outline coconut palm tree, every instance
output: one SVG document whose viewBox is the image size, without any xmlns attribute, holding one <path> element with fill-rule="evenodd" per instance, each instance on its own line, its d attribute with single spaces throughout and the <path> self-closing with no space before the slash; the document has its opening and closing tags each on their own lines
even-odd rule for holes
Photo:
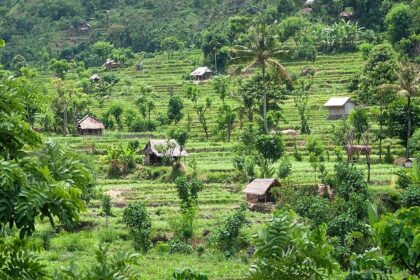
<svg viewBox="0 0 420 280">
<path fill-rule="evenodd" d="M 235 45 L 232 50 L 235 57 L 234 59 L 247 63 L 247 65 L 242 71 L 246 71 L 251 68 L 258 67 L 261 69 L 264 88 L 265 88 L 263 96 L 263 116 L 266 133 L 268 133 L 267 114 L 267 104 L 266 81 L 266 75 L 268 68 L 272 68 L 282 81 L 289 81 L 290 79 L 286 69 L 278 60 L 286 51 L 279 47 L 276 37 L 265 24 L 261 24 L 251 30 L 251 34 L 248 46 Z"/>
<path fill-rule="evenodd" d="M 411 122 L 412 114 L 412 109 L 411 102 L 413 97 L 419 95 L 420 79 L 420 70 L 419 66 L 411 63 L 407 63 L 399 66 L 397 70 L 395 70 L 398 79 L 395 84 L 384 84 L 380 86 L 380 90 L 395 90 L 398 94 L 407 98 L 407 112 L 406 116 L 407 121 L 406 152 L 406 157 L 410 157 L 410 151 L 408 141 L 411 136 L 412 132 L 412 126 Z"/>
</svg>

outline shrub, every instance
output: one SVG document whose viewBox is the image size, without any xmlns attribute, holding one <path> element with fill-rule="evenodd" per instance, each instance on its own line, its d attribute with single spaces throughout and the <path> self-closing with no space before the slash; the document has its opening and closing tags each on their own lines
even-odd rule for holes
<svg viewBox="0 0 420 280">
<path fill-rule="evenodd" d="M 78 233 L 64 233 L 56 236 L 51 242 L 51 250 L 65 251 L 69 252 L 84 251 L 88 250 L 93 247 L 97 246 L 95 241 L 90 234 L 87 234 L 83 232 Z"/>
<path fill-rule="evenodd" d="M 391 150 L 391 148 L 389 144 L 386 149 L 386 152 L 384 158 L 385 163 L 390 164 L 392 164 L 394 160 L 393 157 Z"/>
<path fill-rule="evenodd" d="M 202 273 L 194 272 L 189 268 L 183 268 L 185 269 L 175 271 L 171 276 L 171 280 L 207 280 L 209 279 L 206 275 Z"/>
<path fill-rule="evenodd" d="M 160 254 L 169 253 L 171 249 L 171 248 L 170 244 L 167 243 L 162 241 L 158 241 L 156 245 L 156 251 Z"/>
<path fill-rule="evenodd" d="M 155 121 L 151 120 L 150 121 L 139 118 L 137 118 L 132 124 L 129 128 L 129 131 L 132 132 L 139 132 L 154 131 L 157 129 L 158 125 L 159 124 Z"/>
<path fill-rule="evenodd" d="M 331 210 L 330 203 L 328 199 L 317 196 L 303 196 L 299 197 L 294 205 L 294 208 L 297 213 L 303 217 L 310 218 L 314 225 L 318 226 L 330 220 Z"/>
<path fill-rule="evenodd" d="M 112 210 L 111 212 L 112 207 L 111 198 L 109 195 L 104 195 L 102 199 L 102 210 L 103 214 L 107 216 L 111 216 L 112 214 Z"/>
<path fill-rule="evenodd" d="M 420 207 L 413 207 L 408 209 L 402 208 L 395 213 L 382 216 L 379 222 L 375 226 L 375 231 L 378 242 L 385 256 L 388 256 L 392 264 L 396 265 L 402 269 L 407 269 L 412 275 L 419 275 L 419 261 L 420 253 L 418 249 L 418 238 L 419 236 L 418 229 L 420 213 Z"/>
<path fill-rule="evenodd" d="M 48 231 L 42 231 L 40 234 L 40 238 L 42 241 L 42 245 L 45 250 L 49 250 L 51 243 L 51 239 L 55 236 L 55 232 L 50 230 Z"/>
<path fill-rule="evenodd" d="M 345 200 L 349 200 L 351 194 L 356 193 L 360 194 L 367 198 L 368 196 L 368 189 L 367 184 L 364 178 L 363 172 L 359 170 L 354 166 L 347 163 L 342 162 L 335 165 L 335 181 L 333 186 L 337 193 L 339 195 L 345 199 Z"/>
<path fill-rule="evenodd" d="M 43 261 L 38 256 L 38 252 L 33 251 L 32 244 L 28 244 L 27 239 L 9 238 L 0 238 L 0 275 L 1 279 L 47 279 L 47 268 Z"/>
<path fill-rule="evenodd" d="M 201 191 L 203 183 L 199 180 L 195 178 L 189 181 L 185 176 L 180 176 L 175 181 L 179 198 L 181 199 L 181 208 L 182 218 L 180 226 L 181 234 L 185 239 L 191 238 L 193 234 L 193 222 L 195 217 L 197 204 L 198 193 Z"/>
<path fill-rule="evenodd" d="M 138 255 L 125 251 L 126 252 L 119 251 L 112 255 L 109 254 L 109 244 L 103 243 L 99 245 L 99 249 L 95 251 L 96 259 L 96 263 L 91 263 L 87 270 L 88 271 L 81 271 L 79 267 L 72 265 L 67 268 L 62 268 L 54 273 L 54 279 L 75 279 L 79 280 L 98 279 L 139 279 L 139 275 L 132 266 L 133 264 L 137 264 Z"/>
<path fill-rule="evenodd" d="M 178 253 L 181 254 L 190 254 L 194 251 L 193 250 L 192 246 L 177 238 L 175 238 L 169 241 L 170 251 L 168 251 L 172 254 Z"/>
<path fill-rule="evenodd" d="M 100 242 L 105 243 L 111 243 L 118 239 L 119 238 L 119 234 L 118 232 L 114 230 L 109 228 L 105 228 L 99 232 L 99 238 Z"/>
<path fill-rule="evenodd" d="M 304 44 L 299 44 L 298 47 L 292 49 L 290 56 L 291 60 L 298 60 L 315 61 L 317 54 L 317 50 L 314 44 L 310 43 L 302 43 Z"/>
<path fill-rule="evenodd" d="M 225 224 L 218 230 L 215 236 L 215 241 L 219 249 L 224 252 L 227 257 L 233 256 L 235 253 L 235 247 L 237 239 L 240 233 L 241 228 L 246 224 L 246 205 L 242 204 L 239 210 L 234 213 L 225 220 Z"/>
<path fill-rule="evenodd" d="M 369 57 L 369 53 L 370 53 L 374 46 L 373 44 L 368 43 L 364 43 L 359 46 L 359 49 L 362 53 L 364 58 L 367 59 Z"/>
<path fill-rule="evenodd" d="M 280 179 L 284 179 L 290 176 L 290 175 L 292 171 L 292 166 L 288 158 L 284 158 L 280 163 L 278 171 L 278 176 Z"/>
<path fill-rule="evenodd" d="M 277 212 L 270 223 L 255 236 L 255 262 L 251 267 L 248 274 L 248 279 L 325 279 L 320 275 L 331 276 L 336 271 L 340 268 L 332 256 L 333 246 L 327 242 L 325 225 L 312 229 L 305 225 L 299 222 L 295 214 L 286 212 Z"/>
<path fill-rule="evenodd" d="M 130 235 L 134 242 L 134 246 L 136 250 L 147 252 L 150 247 L 151 241 L 150 237 L 151 231 L 151 220 L 145 206 L 142 202 L 136 202 L 129 205 L 124 211 L 123 216 L 123 220 L 125 224 L 129 227 L 130 231 Z"/>
<path fill-rule="evenodd" d="M 350 268 L 349 272 L 346 276 L 345 280 L 359 280 L 366 279 L 366 280 L 373 279 L 371 280 L 378 279 L 378 280 L 385 279 L 389 279 L 388 274 L 389 270 L 387 261 L 381 254 L 378 248 L 374 248 L 367 251 L 362 254 L 352 254 L 350 264 Z"/>
<path fill-rule="evenodd" d="M 169 101 L 167 115 L 167 119 L 169 122 L 170 123 L 174 122 L 176 125 L 183 117 L 182 109 L 185 107 L 180 97 L 174 96 L 172 96 Z"/>
<path fill-rule="evenodd" d="M 108 159 L 109 163 L 108 176 L 111 178 L 117 178 L 121 176 L 129 173 L 135 166 L 135 162 L 136 150 L 133 150 L 130 145 L 124 146 L 120 143 L 121 144 L 108 147 Z"/>
<path fill-rule="evenodd" d="M 401 203 L 403 207 L 407 208 L 415 206 L 420 206 L 420 188 L 416 186 L 411 186 L 409 187 L 403 191 L 401 198 Z"/>
</svg>

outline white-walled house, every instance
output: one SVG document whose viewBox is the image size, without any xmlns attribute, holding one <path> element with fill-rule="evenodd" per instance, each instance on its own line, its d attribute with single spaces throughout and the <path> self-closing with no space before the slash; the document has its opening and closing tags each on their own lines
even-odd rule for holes
<svg viewBox="0 0 420 280">
<path fill-rule="evenodd" d="M 329 114 L 328 119 L 340 119 L 344 117 L 347 117 L 355 107 L 355 105 L 350 99 L 350 97 L 332 97 L 323 105 L 329 109 Z"/>
</svg>

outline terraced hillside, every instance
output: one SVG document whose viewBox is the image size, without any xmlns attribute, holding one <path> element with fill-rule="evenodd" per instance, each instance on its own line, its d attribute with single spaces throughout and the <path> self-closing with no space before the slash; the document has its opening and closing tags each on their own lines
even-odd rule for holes
<svg viewBox="0 0 420 280">
<path fill-rule="evenodd" d="M 120 78 L 120 82 L 115 86 L 111 97 L 106 100 L 102 106 L 92 109 L 100 117 L 106 109 L 108 104 L 117 100 L 124 102 L 125 106 L 135 109 L 135 102 L 139 95 L 139 85 L 144 83 L 152 86 L 156 92 L 152 95 L 157 108 L 151 114 L 152 119 L 166 113 L 169 96 L 168 89 L 173 89 L 173 94 L 182 97 L 185 105 L 184 118 L 178 125 L 186 127 L 188 120 L 187 116 L 191 116 L 191 125 L 190 138 L 187 148 L 193 158 L 196 158 L 200 171 L 220 171 L 229 172 L 232 168 L 232 163 L 230 159 L 233 143 L 218 142 L 213 136 L 210 140 L 205 140 L 205 135 L 189 100 L 186 97 L 186 88 L 189 83 L 186 78 L 191 71 L 197 66 L 200 59 L 200 51 L 193 51 L 189 53 L 175 55 L 168 61 L 166 54 L 144 60 L 145 69 L 142 73 L 135 71 L 134 67 L 120 69 L 112 73 Z M 321 137 L 329 148 L 330 160 L 334 159 L 334 148 L 332 141 L 333 126 L 337 125 L 340 121 L 327 120 L 328 111 L 322 106 L 331 96 L 345 96 L 349 94 L 346 88 L 349 81 L 354 75 L 360 72 L 363 65 L 363 59 L 360 53 L 349 53 L 324 56 L 319 56 L 316 62 L 285 62 L 284 64 L 291 73 L 300 73 L 305 67 L 312 67 L 316 69 L 309 105 L 311 109 L 309 123 L 313 135 Z M 140 139 L 142 146 L 150 138 L 165 137 L 168 127 L 163 127 L 152 133 L 143 133 L 107 132 L 105 136 L 99 139 L 77 138 L 66 139 L 75 148 L 87 150 L 91 150 L 91 143 L 95 143 L 95 148 L 100 151 L 105 152 L 107 146 L 117 142 L 122 142 L 135 138 Z M 222 103 L 214 91 L 210 81 L 198 86 L 201 92 L 203 102 L 205 97 L 210 96 L 213 102 L 208 114 L 208 121 L 210 132 L 214 131 L 218 115 L 218 109 Z M 283 106 L 284 116 L 287 123 L 280 123 L 281 129 L 299 129 L 299 117 L 292 97 L 290 95 L 285 101 Z M 393 173 L 393 168 L 378 165 L 374 165 L 373 172 L 373 183 L 382 185 L 390 184 L 390 176 L 384 177 L 380 170 L 386 170 L 385 175 Z M 397 155 L 403 153 L 402 147 L 394 141 L 385 140 L 384 147 L 389 144 L 393 153 Z M 307 155 L 305 148 L 305 136 L 300 135 L 297 139 L 300 151 L 303 155 Z M 232 95 L 228 97 L 227 102 L 235 107 L 240 103 L 234 96 L 235 86 L 233 86 Z M 284 136 L 290 154 L 292 152 L 294 140 L 291 136 Z M 302 171 L 311 167 L 304 163 L 295 163 L 297 170 Z M 237 121 L 232 135 L 234 140 L 239 132 L 239 124 Z M 378 150 L 374 142 L 373 159 L 377 159 Z M 90 69 L 90 74 L 103 72 L 103 69 Z M 233 81 L 243 77 L 232 77 Z M 309 183 L 304 178 L 301 183 Z M 301 180 L 301 173 L 297 172 Z"/>
<path fill-rule="evenodd" d="M 77 263 L 88 263 L 94 255 L 92 243 L 108 240 L 113 240 L 111 249 L 129 250 L 132 246 L 121 221 L 122 207 L 135 200 L 140 200 L 145 202 L 152 217 L 153 237 L 164 240 L 171 237 L 175 220 L 179 219 L 179 203 L 174 184 L 166 180 L 169 169 L 164 167 L 148 168 L 140 167 L 136 172 L 124 179 L 107 179 L 105 175 L 107 170 L 106 155 L 108 146 L 118 143 L 126 143 L 130 140 L 138 139 L 143 147 L 149 138 L 158 138 L 165 137 L 167 129 L 164 127 L 153 133 L 135 133 L 107 131 L 103 137 L 52 137 L 57 141 L 65 143 L 82 152 L 89 154 L 100 166 L 98 174 L 98 191 L 107 192 L 113 197 L 114 209 L 114 216 L 106 220 L 100 213 L 100 201 L 95 201 L 82 218 L 86 226 L 73 233 L 60 233 L 55 235 L 50 242 L 50 250 L 44 254 L 51 264 L 67 264 L 73 261 Z M 202 234 L 206 231 L 213 231 L 243 200 L 242 190 L 243 184 L 230 180 L 233 173 L 232 154 L 233 143 L 226 143 L 214 140 L 205 140 L 203 131 L 192 108 L 191 102 L 186 99 L 186 77 L 201 58 L 199 50 L 184 54 L 178 54 L 169 60 L 163 55 L 143 60 L 146 69 L 142 72 L 136 72 L 134 68 L 121 69 L 114 72 L 120 79 L 110 99 L 105 102 L 104 106 L 93 108 L 96 114 L 101 115 L 108 104 L 116 100 L 121 101 L 134 108 L 134 103 L 137 98 L 139 84 L 144 83 L 154 86 L 155 92 L 156 109 L 151 118 L 155 118 L 161 113 L 166 113 L 169 97 L 168 88 L 173 88 L 174 94 L 183 97 L 186 108 L 184 114 L 192 117 L 191 137 L 186 146 L 190 156 L 187 160 L 187 165 L 196 160 L 199 175 L 205 182 L 204 190 L 199 194 L 199 208 L 193 247 L 198 248 L 207 242 L 207 237 Z M 326 165 L 328 170 L 333 169 L 335 157 L 332 139 L 333 124 L 339 121 L 327 121 L 327 111 L 322 107 L 329 97 L 347 95 L 346 85 L 353 75 L 361 70 L 363 63 L 362 54 L 356 53 L 319 56 L 315 63 L 297 62 L 284 63 L 290 72 L 298 73 L 305 67 L 312 67 L 316 68 L 315 82 L 310 99 L 311 113 L 309 124 L 314 135 L 321 137 L 328 146 L 329 159 Z M 161 246 L 155 246 L 151 253 L 141 257 L 141 263 L 138 267 L 144 279 L 167 279 L 173 269 L 188 267 L 207 273 L 213 279 L 241 279 L 248 267 L 246 254 L 244 250 L 234 259 L 225 259 L 223 255 L 209 249 L 199 255 L 171 255 Z M 314 183 L 314 175 L 304 148 L 306 136 L 299 136 L 297 141 L 304 158 L 303 162 L 292 161 L 292 175 L 288 184 L 301 186 Z M 372 164 L 372 192 L 393 191 L 393 174 L 397 168 L 391 165 Z M 218 117 L 217 108 L 222 104 L 212 88 L 210 81 L 199 86 L 202 96 L 212 96 L 213 102 L 209 115 L 209 127 L 213 130 Z M 298 128 L 300 123 L 293 99 L 289 97 L 284 104 L 284 113 L 287 123 L 282 123 L 281 128 Z M 255 233 L 262 224 L 270 218 L 271 214 L 252 212 L 248 215 L 253 224 L 245 229 L 245 233 Z M 45 221 L 40 227 L 37 237 L 41 240 L 43 235 L 51 230 Z M 402 153 L 402 148 L 394 141 L 388 140 L 395 154 Z M 293 138 L 285 136 L 289 155 L 293 148 Z M 234 105 L 239 103 L 234 96 L 230 96 L 227 102 Z M 90 69 L 92 73 L 102 73 L 102 69 Z M 187 122 L 185 117 L 178 126 L 186 126 Z M 235 125 L 234 138 L 238 135 L 238 124 Z M 361 157 L 359 167 L 365 168 Z"/>
</svg>

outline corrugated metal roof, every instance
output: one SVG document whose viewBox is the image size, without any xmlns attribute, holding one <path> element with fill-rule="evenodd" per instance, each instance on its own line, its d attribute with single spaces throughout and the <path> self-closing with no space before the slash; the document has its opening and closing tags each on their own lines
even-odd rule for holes
<svg viewBox="0 0 420 280">
<path fill-rule="evenodd" d="M 256 179 L 249 183 L 243 191 L 244 193 L 257 195 L 261 195 L 265 194 L 272 184 L 280 186 L 280 182 L 277 179 L 273 178 L 269 178 L 267 179 Z"/>
<path fill-rule="evenodd" d="M 173 139 L 169 140 L 168 144 L 168 140 L 164 139 L 162 140 L 149 140 L 149 142 L 146 146 L 144 150 L 147 153 L 154 153 L 156 156 L 161 157 L 168 156 L 177 157 L 184 156 L 188 156 L 187 150 L 183 149 L 181 153 L 180 145 L 177 142 L 177 141 Z"/>
<path fill-rule="evenodd" d="M 350 97 L 332 97 L 323 105 L 327 107 L 331 107 L 344 106 L 349 100 L 350 102 Z"/>
<path fill-rule="evenodd" d="M 190 76 L 201 76 L 205 74 L 206 73 L 211 73 L 212 71 L 207 67 L 199 67 L 191 73 Z"/>
</svg>

